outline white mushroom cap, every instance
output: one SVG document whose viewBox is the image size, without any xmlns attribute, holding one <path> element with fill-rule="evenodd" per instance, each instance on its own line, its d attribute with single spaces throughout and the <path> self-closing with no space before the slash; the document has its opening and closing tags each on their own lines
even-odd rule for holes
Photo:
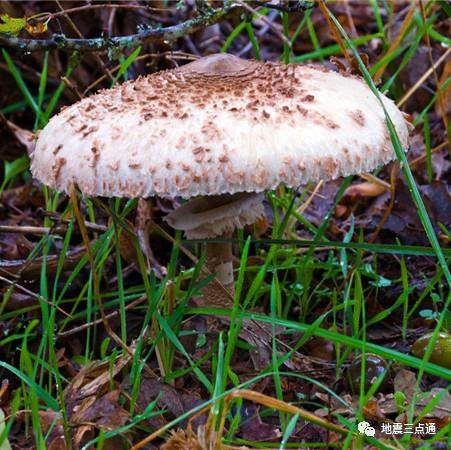
<svg viewBox="0 0 451 450">
<path fill-rule="evenodd" d="M 259 192 L 275 188 L 281 183 L 294 187 L 307 182 L 368 171 L 395 158 L 382 108 L 362 78 L 332 71 L 317 66 L 248 61 L 231 55 L 221 54 L 206 57 L 177 69 L 159 72 L 98 93 L 65 109 L 53 118 L 40 134 L 32 159 L 31 169 L 34 176 L 44 183 L 60 191 L 68 192 L 73 182 L 87 195 L 129 197 L 188 197 L 241 192 Z M 408 125 L 402 113 L 391 100 L 381 94 L 404 148 L 408 147 Z"/>
</svg>

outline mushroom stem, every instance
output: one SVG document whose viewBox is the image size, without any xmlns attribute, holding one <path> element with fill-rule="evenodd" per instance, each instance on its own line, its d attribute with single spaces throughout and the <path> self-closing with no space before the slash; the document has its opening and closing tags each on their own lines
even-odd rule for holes
<svg viewBox="0 0 451 450">
<path fill-rule="evenodd" d="M 232 242 L 226 242 L 224 243 L 206 243 L 206 268 L 212 273 L 216 274 L 216 279 L 233 297 L 234 291 L 234 283 L 232 247 Z M 220 237 L 223 238 L 231 238 L 233 233 L 226 233 Z M 221 287 L 216 285 L 218 283 L 209 283 L 215 285 L 215 290 L 222 291 Z M 224 298 L 224 292 L 220 292 L 222 298 Z"/>
<path fill-rule="evenodd" d="M 263 194 L 252 192 L 241 192 L 233 194 L 224 194 L 200 197 L 190 200 L 167 215 L 165 219 L 173 228 L 183 230 L 187 239 L 205 239 L 219 237 L 227 239 L 231 238 L 233 230 L 251 224 L 264 215 Z M 229 307 L 232 303 L 231 298 L 234 294 L 234 281 L 232 261 L 232 243 L 206 243 L 206 269 L 215 275 L 215 280 L 210 283 L 203 288 L 203 304 L 209 306 Z"/>
</svg>

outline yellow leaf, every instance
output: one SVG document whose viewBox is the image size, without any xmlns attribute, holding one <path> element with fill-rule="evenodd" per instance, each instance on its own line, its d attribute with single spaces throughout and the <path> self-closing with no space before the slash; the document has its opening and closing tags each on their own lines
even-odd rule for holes
<svg viewBox="0 0 451 450">
<path fill-rule="evenodd" d="M 47 23 L 38 21 L 38 22 L 33 23 L 27 22 L 26 23 L 24 27 L 28 33 L 32 35 L 33 36 L 41 34 L 47 31 Z"/>
<path fill-rule="evenodd" d="M 0 14 L 0 32 L 14 35 L 18 35 L 23 28 L 25 27 L 26 23 L 26 18 L 15 18 L 11 17 L 7 14 Z"/>
</svg>

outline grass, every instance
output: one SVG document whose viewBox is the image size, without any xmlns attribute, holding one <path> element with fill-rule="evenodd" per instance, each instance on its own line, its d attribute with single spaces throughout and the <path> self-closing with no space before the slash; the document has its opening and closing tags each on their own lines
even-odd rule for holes
<svg viewBox="0 0 451 450">
<path fill-rule="evenodd" d="M 73 382 L 59 369 L 58 338 L 83 322 L 90 324 L 118 311 L 119 335 L 100 336 L 98 327 L 87 326 L 82 352 L 73 361 L 83 365 L 96 364 L 106 369 L 108 390 L 117 388 L 117 367 L 125 360 L 121 373 L 129 376 L 130 392 L 120 405 L 128 409 L 129 419 L 126 424 L 114 430 L 105 429 L 81 448 L 108 449 L 108 439 L 138 430 L 154 438 L 182 425 L 183 421 L 204 409 L 210 410 L 211 429 L 222 435 L 224 444 L 264 448 L 293 448 L 296 444 L 289 440 L 303 419 L 303 408 L 313 407 L 310 400 L 296 402 L 296 411 L 285 400 L 284 384 L 289 380 L 303 380 L 330 394 L 335 400 L 351 410 L 355 419 L 363 419 L 369 398 L 375 393 L 378 381 L 367 394 L 364 389 L 364 367 L 358 405 L 351 405 L 329 386 L 310 376 L 285 369 L 284 364 L 303 350 L 310 338 L 315 336 L 333 344 L 337 358 L 334 378 L 338 380 L 351 355 L 369 352 L 385 358 L 391 366 L 402 365 L 418 371 L 415 397 L 426 374 L 451 382 L 451 371 L 428 361 L 439 332 L 448 329 L 451 277 L 448 266 L 451 251 L 441 247 L 393 125 L 387 115 L 391 139 L 430 246 L 367 243 L 356 225 L 352 223 L 341 243 L 325 237 L 333 212 L 353 178 L 344 179 L 333 203 L 318 228 L 297 211 L 307 199 L 309 191 L 300 192 L 284 188 L 268 195 L 267 201 L 275 214 L 270 238 L 256 238 L 239 231 L 233 241 L 238 249 L 239 265 L 232 308 L 224 310 L 188 307 L 189 299 L 199 293 L 210 278 L 201 280 L 200 273 L 204 261 L 199 242 L 184 240 L 178 232 L 171 240 L 160 229 L 155 232 L 171 249 L 166 278 L 160 280 L 146 270 L 146 263 L 135 235 L 126 222 L 136 208 L 136 201 L 112 200 L 108 205 L 95 198 L 87 202 L 88 218 L 92 223 L 100 213 L 107 213 L 111 220 L 107 231 L 83 236 L 90 249 L 77 263 L 69 276 L 63 271 L 66 255 L 77 240 L 73 230 L 84 228 L 84 218 L 74 197 L 71 202 L 61 201 L 61 195 L 44 189 L 46 213 L 55 212 L 68 219 L 67 229 L 63 237 L 48 233 L 37 242 L 28 260 L 43 256 L 35 305 L 6 312 L 3 308 L 18 282 L 13 281 L 2 302 L 0 322 L 16 320 L 16 325 L 1 342 L 5 354 L 20 356 L 0 362 L 4 378 L 12 374 L 18 381 L 3 436 L 11 432 L 17 410 L 27 410 L 24 428 L 34 439 L 36 448 L 43 449 L 50 430 L 43 429 L 40 412 L 47 410 L 60 413 L 66 439 L 73 433 L 66 411 L 66 395 Z M 399 79 L 427 34 L 431 40 L 447 44 L 449 40 L 434 29 L 439 17 L 431 1 L 425 4 L 426 22 L 416 9 L 405 24 L 397 46 L 392 48 L 376 0 L 371 0 L 376 31 L 350 39 L 334 15 L 329 16 L 356 60 L 369 87 L 377 94 L 371 75 L 380 74 L 383 88 L 395 99 L 401 96 Z M 149 428 L 147 419 L 165 414 L 157 398 L 142 411 L 136 410 L 142 380 L 149 370 L 156 371 L 168 385 L 190 378 L 208 400 L 168 422 L 158 430 Z M 394 315 L 402 314 L 402 337 L 407 338 L 410 323 L 432 298 L 436 298 L 433 335 L 423 359 L 367 341 L 368 327 L 388 322 Z M 48 85 L 49 54 L 43 54 L 41 77 L 36 93 L 29 87 L 11 55 L 2 48 L 2 56 L 23 97 L 22 101 L 1 108 L 6 115 L 25 108 L 34 115 L 34 130 L 42 128 L 52 115 L 66 87 L 63 82 L 52 92 Z M 309 10 L 290 35 L 289 15 L 282 13 L 281 22 L 285 41 L 281 44 L 280 57 L 283 62 L 322 61 L 341 52 L 339 44 L 322 47 Z M 281 433 L 278 444 L 247 441 L 235 437 L 242 421 L 243 405 L 251 399 L 264 405 L 261 416 L 278 417 Z M 251 322 L 268 331 L 267 339 L 270 357 L 268 365 L 244 381 L 235 357 L 254 346 L 241 337 L 240 331 Z M 221 51 L 233 52 L 238 36 L 248 36 L 255 59 L 262 59 L 262 44 L 252 22 L 239 22 L 222 44 Z M 131 286 L 122 281 L 124 262 L 120 255 L 120 242 L 124 235 L 129 236 L 136 253 L 141 278 Z M 183 330 L 187 317 L 218 315 L 229 318 L 229 326 L 212 337 L 208 332 Z M 424 286 L 413 285 L 405 260 L 411 256 L 436 258 L 436 274 L 425 277 Z M 415 125 L 424 131 L 428 180 L 432 180 L 431 132 L 428 113 L 439 98 L 436 92 L 432 99 L 416 117 Z M 28 158 L 24 157 L 5 164 L 5 175 L 0 192 L 19 184 L 28 178 Z M 338 448 L 351 448 L 353 440 L 363 447 L 364 437 L 356 436 L 357 424 L 341 413 L 331 411 L 330 416 L 347 431 Z M 384 52 L 370 70 L 365 67 L 356 49 L 375 39 L 381 39 Z M 112 83 L 128 79 L 128 70 L 141 52 L 141 47 L 122 57 Z M 399 290 L 399 294 L 393 304 L 375 313 L 369 314 L 370 302 L 379 302 L 386 287 Z M 413 441 L 408 435 L 398 442 L 365 438 L 374 448 L 411 448 Z M 389 278 L 379 265 L 380 258 L 387 254 L 396 257 L 399 275 Z M 314 51 L 302 54 L 293 54 L 288 43 L 294 44 L 300 35 L 310 39 Z M 408 408 L 407 423 L 417 423 L 439 400 L 438 396 L 415 415 L 413 400 Z M 270 379 L 273 386 L 273 401 L 251 390 L 263 379 Z M 184 338 L 195 333 L 197 348 L 206 350 L 198 360 L 183 346 Z M 45 256 L 59 251 L 55 280 L 51 285 Z M 422 448 L 431 448 L 435 441 L 448 439 L 446 427 L 435 436 L 421 442 Z M 311 240 L 293 239 L 299 223 L 310 232 Z M 80 60 L 69 60 L 65 76 L 70 77 Z M 117 288 L 106 289 L 106 281 L 113 273 L 117 278 Z M 140 318 L 137 331 L 131 332 L 129 324 L 136 313 Z M 279 329 L 283 330 L 284 342 L 292 342 L 281 347 Z M 77 295 L 70 288 L 76 281 L 80 284 Z M 47 216 L 42 225 L 52 227 L 52 220 Z M 317 443 L 309 443 L 310 448 L 322 447 Z M 269 11 L 263 8 L 258 14 L 267 15 Z M 265 309 L 266 313 L 255 312 L 255 308 Z M 393 13 L 387 4 L 388 17 Z M 139 301 L 131 310 L 127 306 Z M 62 316 L 59 307 L 68 313 Z M 317 401 L 314 407 L 325 406 Z M 325 301 L 330 305 L 323 311 Z"/>
</svg>

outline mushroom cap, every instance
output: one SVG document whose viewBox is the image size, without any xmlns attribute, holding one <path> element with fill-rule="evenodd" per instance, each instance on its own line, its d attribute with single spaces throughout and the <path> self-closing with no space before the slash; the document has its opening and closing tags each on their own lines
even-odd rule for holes
<svg viewBox="0 0 451 450">
<path fill-rule="evenodd" d="M 87 195 L 129 197 L 188 197 L 241 192 L 259 192 L 276 188 L 281 183 L 294 187 L 311 181 L 326 180 L 370 170 L 395 158 L 382 107 L 363 79 L 317 66 L 248 61 L 225 53 L 205 57 L 176 69 L 158 72 L 95 94 L 68 107 L 52 118 L 40 134 L 32 158 L 31 171 L 36 178 L 55 189 L 68 192 L 73 182 Z M 380 94 L 405 150 L 408 145 L 408 123 L 393 101 Z"/>
<path fill-rule="evenodd" d="M 187 202 L 177 208 L 168 214 L 164 219 L 172 228 L 183 230 L 187 239 L 200 239 L 217 237 L 243 227 L 254 223 L 265 214 L 263 203 L 263 194 L 249 193 L 238 193 L 233 195 L 229 194 L 223 194 L 219 196 L 198 197 Z"/>
</svg>

